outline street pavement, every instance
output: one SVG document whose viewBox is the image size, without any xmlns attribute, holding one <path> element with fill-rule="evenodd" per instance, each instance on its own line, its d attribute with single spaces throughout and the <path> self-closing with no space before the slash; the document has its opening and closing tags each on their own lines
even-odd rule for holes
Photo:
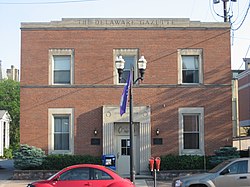
<svg viewBox="0 0 250 187">
<path fill-rule="evenodd" d="M 0 187 L 25 187 L 30 183 L 34 181 L 28 180 L 12 180 L 11 177 L 12 179 L 14 169 L 13 164 L 13 160 L 0 159 Z M 136 179 L 135 182 L 136 187 L 154 187 L 154 183 L 152 179 L 144 179 L 140 177 L 141 178 Z M 169 181 L 157 181 L 156 187 L 171 187 L 171 182 Z"/>
</svg>

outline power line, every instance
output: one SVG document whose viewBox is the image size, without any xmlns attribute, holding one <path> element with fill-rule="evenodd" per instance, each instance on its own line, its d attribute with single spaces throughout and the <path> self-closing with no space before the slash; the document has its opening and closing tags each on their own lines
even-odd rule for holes
<svg viewBox="0 0 250 187">
<path fill-rule="evenodd" d="M 249 4 L 247 10 L 243 19 L 239 26 L 235 29 L 232 28 L 233 31 L 235 31 L 239 29 L 240 29 L 240 28 L 243 24 L 248 14 L 250 7 L 250 0 L 249 0 Z"/>
<path fill-rule="evenodd" d="M 40 4 L 59 4 L 74 3 L 78 3 L 88 1 L 96 1 L 94 0 L 69 0 L 65 1 L 54 1 L 48 2 L 50 1 L 44 2 L 0 2 L 0 4 L 5 5 L 33 5 L 37 4 L 35 5 Z"/>
<path fill-rule="evenodd" d="M 202 40 L 198 42 L 185 46 L 184 48 L 187 49 L 194 47 L 197 45 L 201 44 L 210 40 L 214 39 L 227 33 L 231 31 L 229 30 L 225 30 L 227 31 L 224 31 L 218 34 Z M 159 52 L 158 54 L 149 56 L 149 58 L 153 58 L 149 61 L 152 62 L 153 62 L 161 59 L 165 57 L 170 56 L 178 52 L 177 50 L 173 50 L 173 51 L 166 54 L 165 53 L 164 55 L 165 51 Z M 159 55 L 159 57 L 155 57 L 155 58 L 153 57 L 157 55 Z"/>
<path fill-rule="evenodd" d="M 250 48 L 250 46 L 249 44 L 245 57 L 246 58 Z M 244 63 L 244 62 L 243 60 L 239 68 L 237 69 L 240 70 Z"/>
<path fill-rule="evenodd" d="M 247 57 L 250 47 L 250 46 L 249 44 L 248 49 L 246 53 L 245 58 Z"/>
</svg>

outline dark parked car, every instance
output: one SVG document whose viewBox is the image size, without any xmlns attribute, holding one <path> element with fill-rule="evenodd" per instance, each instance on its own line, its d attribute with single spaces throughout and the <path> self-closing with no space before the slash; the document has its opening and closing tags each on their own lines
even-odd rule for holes
<svg viewBox="0 0 250 187">
<path fill-rule="evenodd" d="M 104 166 L 99 165 L 87 164 L 80 164 L 78 165 L 70 166 L 58 172 L 46 180 L 34 182 L 32 184 L 28 184 L 27 187 L 82 187 L 86 186 L 97 187 L 135 187 L 135 185 L 128 180 L 121 177 L 114 171 Z"/>
</svg>

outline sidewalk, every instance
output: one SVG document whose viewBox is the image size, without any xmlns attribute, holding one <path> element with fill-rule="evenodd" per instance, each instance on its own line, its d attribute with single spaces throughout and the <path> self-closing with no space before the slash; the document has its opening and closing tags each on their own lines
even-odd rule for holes
<svg viewBox="0 0 250 187">
<path fill-rule="evenodd" d="M 26 187 L 27 185 L 28 184 L 34 181 L 26 180 L 11 180 L 11 178 L 13 175 L 14 168 L 13 165 L 13 160 L 0 159 L 0 187 Z M 138 177 L 135 181 L 135 183 L 136 187 L 153 187 L 154 185 L 154 184 L 153 180 L 148 178 Z M 157 187 L 171 187 L 171 183 L 170 182 L 162 181 L 157 181 Z"/>
</svg>

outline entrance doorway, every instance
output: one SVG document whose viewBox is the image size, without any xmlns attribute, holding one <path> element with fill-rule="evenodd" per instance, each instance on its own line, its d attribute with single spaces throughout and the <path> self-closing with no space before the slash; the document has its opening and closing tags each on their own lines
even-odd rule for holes
<svg viewBox="0 0 250 187">
<path fill-rule="evenodd" d="M 131 142 L 130 144 L 129 127 L 129 123 L 116 123 L 115 126 L 115 130 L 116 156 L 116 163 L 117 171 L 120 175 L 125 176 L 129 176 L 130 172 L 130 148 Z M 135 170 L 136 174 L 139 173 L 139 168 L 140 170 L 139 163 L 140 154 L 139 147 L 139 140 L 138 142 L 139 134 L 139 124 L 135 123 L 134 127 L 135 131 L 134 144 L 134 156 Z"/>
</svg>

